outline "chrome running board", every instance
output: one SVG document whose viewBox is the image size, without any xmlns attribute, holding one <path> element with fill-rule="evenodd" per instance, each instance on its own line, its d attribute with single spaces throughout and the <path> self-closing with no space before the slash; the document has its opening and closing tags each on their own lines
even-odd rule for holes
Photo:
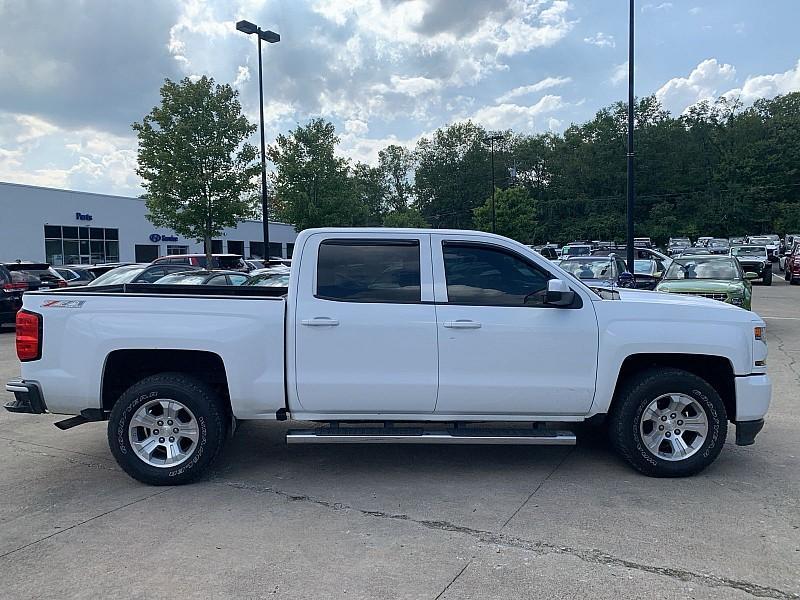
<svg viewBox="0 0 800 600">
<path fill-rule="evenodd" d="M 402 428 L 324 427 L 313 429 L 289 430 L 286 435 L 287 444 L 447 444 L 546 445 L 576 445 L 576 438 L 573 432 L 539 429 L 490 429 L 458 428 L 442 430 L 415 428 Z"/>
</svg>

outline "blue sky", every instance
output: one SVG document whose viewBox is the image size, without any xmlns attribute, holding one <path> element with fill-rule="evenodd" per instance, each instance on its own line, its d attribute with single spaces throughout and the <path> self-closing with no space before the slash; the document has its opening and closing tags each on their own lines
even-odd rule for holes
<svg viewBox="0 0 800 600">
<path fill-rule="evenodd" d="M 0 180 L 119 194 L 141 193 L 135 171 L 136 141 L 129 127 L 156 104 L 162 79 L 206 74 L 239 88 L 244 108 L 254 121 L 258 115 L 255 41 L 235 31 L 234 22 L 242 17 L 279 32 L 283 41 L 265 48 L 267 140 L 317 115 L 333 120 L 342 139 L 341 154 L 370 163 L 387 143 L 414 144 L 419 138 L 448 123 L 470 118 L 493 130 L 511 128 L 518 132 L 561 131 L 571 123 L 587 120 L 600 108 L 626 96 L 627 0 L 186 0 L 87 0 L 81 3 L 52 0 L 0 3 Z M 796 25 L 800 20 L 798 0 L 637 0 L 636 94 L 657 94 L 667 109 L 678 114 L 697 101 L 727 95 L 745 102 L 800 89 L 800 46 L 796 41 Z"/>
</svg>

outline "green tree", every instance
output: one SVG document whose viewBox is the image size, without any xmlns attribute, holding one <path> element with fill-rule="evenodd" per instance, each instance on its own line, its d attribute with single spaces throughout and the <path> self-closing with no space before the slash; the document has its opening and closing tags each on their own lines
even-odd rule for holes
<svg viewBox="0 0 800 600">
<path fill-rule="evenodd" d="M 333 123 L 317 118 L 297 127 L 287 135 L 279 135 L 275 143 L 268 148 L 268 156 L 275 165 L 276 169 L 272 176 L 276 196 L 275 200 L 276 210 L 283 220 L 292 223 L 300 230 L 311 227 L 334 226 L 357 226 L 366 224 L 369 212 L 351 177 L 348 161 L 336 155 L 336 147 L 339 142 Z"/>
<path fill-rule="evenodd" d="M 413 187 L 409 175 L 415 164 L 414 154 L 405 147 L 397 145 L 390 145 L 379 152 L 379 168 L 385 177 L 387 189 L 387 200 L 389 207 L 395 211 L 404 211 L 411 203 Z"/>
<path fill-rule="evenodd" d="M 427 228 L 430 226 L 420 212 L 414 208 L 407 208 L 403 210 L 395 210 L 388 213 L 384 216 L 383 226 L 388 227 L 415 228 Z"/>
<path fill-rule="evenodd" d="M 205 76 L 194 82 L 187 78 L 177 83 L 167 79 L 161 89 L 161 104 L 132 126 L 138 137 L 138 174 L 143 178 L 149 219 L 154 225 L 171 229 L 183 236 L 203 241 L 209 266 L 211 263 L 211 240 L 227 227 L 234 227 L 238 221 L 256 215 L 254 178 L 260 171 L 256 158 L 256 149 L 245 141 L 256 129 L 242 113 L 237 92 L 229 85 L 215 85 L 214 80 Z"/>
<path fill-rule="evenodd" d="M 521 185 L 503 190 L 497 190 L 495 194 L 496 233 L 506 236 L 521 242 L 531 244 L 537 241 L 537 225 L 536 204 L 526 188 Z M 474 210 L 474 224 L 477 229 L 485 231 L 491 231 L 492 222 L 491 197 L 481 206 Z"/>
</svg>

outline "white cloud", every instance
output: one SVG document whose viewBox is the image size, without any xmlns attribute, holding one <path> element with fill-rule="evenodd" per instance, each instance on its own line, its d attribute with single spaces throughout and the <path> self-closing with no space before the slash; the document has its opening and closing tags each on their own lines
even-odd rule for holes
<svg viewBox="0 0 800 600">
<path fill-rule="evenodd" d="M 345 121 L 345 132 L 349 134 L 358 135 L 363 135 L 367 133 L 369 129 L 368 124 L 362 120 L 356 119 L 350 119 Z"/>
<path fill-rule="evenodd" d="M 655 11 L 668 10 L 674 7 L 672 2 L 662 2 L 664 3 L 654 4 L 650 3 L 642 6 L 641 12 Z"/>
<path fill-rule="evenodd" d="M 525 95 L 540 92 L 555 87 L 565 85 L 573 80 L 569 77 L 548 77 L 538 82 L 530 85 L 517 87 L 507 92 L 496 99 L 497 103 L 505 103 L 512 99 Z"/>
<path fill-rule="evenodd" d="M 613 35 L 602 33 L 604 32 L 598 32 L 592 36 L 585 37 L 583 41 L 586 43 L 599 47 L 604 48 L 604 47 L 615 48 L 616 46 L 615 39 Z"/>
<path fill-rule="evenodd" d="M 619 85 L 627 80 L 628 76 L 628 63 L 626 60 L 625 62 L 614 66 L 610 79 L 610 82 L 615 86 Z"/>
<path fill-rule="evenodd" d="M 800 91 L 800 59 L 793 68 L 781 73 L 748 77 L 742 87 L 732 89 L 722 94 L 729 98 L 741 100 L 744 104 L 748 104 L 760 98 L 771 98 L 783 94 Z"/>
<path fill-rule="evenodd" d="M 471 119 L 491 130 L 498 130 L 513 129 L 518 131 L 535 129 L 536 117 L 543 114 L 556 111 L 566 106 L 561 97 L 553 95 L 546 95 L 533 105 L 528 106 L 506 103 L 480 108 Z"/>
<path fill-rule="evenodd" d="M 58 131 L 58 127 L 36 116 L 23 114 L 14 115 L 14 119 L 18 127 L 20 128 L 14 139 L 18 143 L 22 143 L 34 140 L 41 137 L 51 134 Z"/>
<path fill-rule="evenodd" d="M 238 88 L 242 86 L 246 82 L 250 80 L 251 76 L 250 71 L 248 66 L 244 65 L 240 65 L 238 68 L 236 78 L 234 79 L 233 86 Z"/>
<path fill-rule="evenodd" d="M 400 93 L 414 97 L 422 95 L 436 90 L 441 87 L 441 82 L 436 80 L 425 77 L 402 77 L 393 75 L 390 79 L 392 85 L 392 89 Z"/>
<path fill-rule="evenodd" d="M 732 65 L 718 62 L 714 57 L 703 61 L 697 65 L 687 77 L 676 77 L 666 82 L 655 94 L 665 108 L 675 113 L 681 113 L 690 106 L 704 100 L 712 100 L 723 89 L 732 83 L 736 75 L 736 70 Z"/>
</svg>

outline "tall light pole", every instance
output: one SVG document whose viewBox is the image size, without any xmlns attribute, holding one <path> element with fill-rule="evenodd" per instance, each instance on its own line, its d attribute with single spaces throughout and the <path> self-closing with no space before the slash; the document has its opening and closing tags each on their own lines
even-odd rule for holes
<svg viewBox="0 0 800 600">
<path fill-rule="evenodd" d="M 492 218 L 492 233 L 496 233 L 496 222 L 495 199 L 495 179 L 494 156 L 494 142 L 504 139 L 502 135 L 496 134 L 487 136 L 483 140 L 484 143 L 490 143 L 491 152 L 490 150 L 491 158 L 491 172 L 492 194 L 491 212 Z"/>
<path fill-rule="evenodd" d="M 262 189 L 262 212 L 264 248 L 263 257 L 268 262 L 270 253 L 268 198 L 267 194 L 266 171 L 265 144 L 264 119 L 263 83 L 262 66 L 262 40 L 272 44 L 280 41 L 280 35 L 274 32 L 262 29 L 249 21 L 242 20 L 236 23 L 236 29 L 246 34 L 256 34 L 258 41 L 259 98 L 260 120 L 261 169 Z"/>
<path fill-rule="evenodd" d="M 634 0 L 630 0 L 629 13 L 629 48 L 628 71 L 628 120 L 627 143 L 627 208 L 626 213 L 627 221 L 626 225 L 627 251 L 627 265 L 629 273 L 634 273 L 634 203 L 635 199 L 634 178 L 634 9 Z"/>
</svg>

